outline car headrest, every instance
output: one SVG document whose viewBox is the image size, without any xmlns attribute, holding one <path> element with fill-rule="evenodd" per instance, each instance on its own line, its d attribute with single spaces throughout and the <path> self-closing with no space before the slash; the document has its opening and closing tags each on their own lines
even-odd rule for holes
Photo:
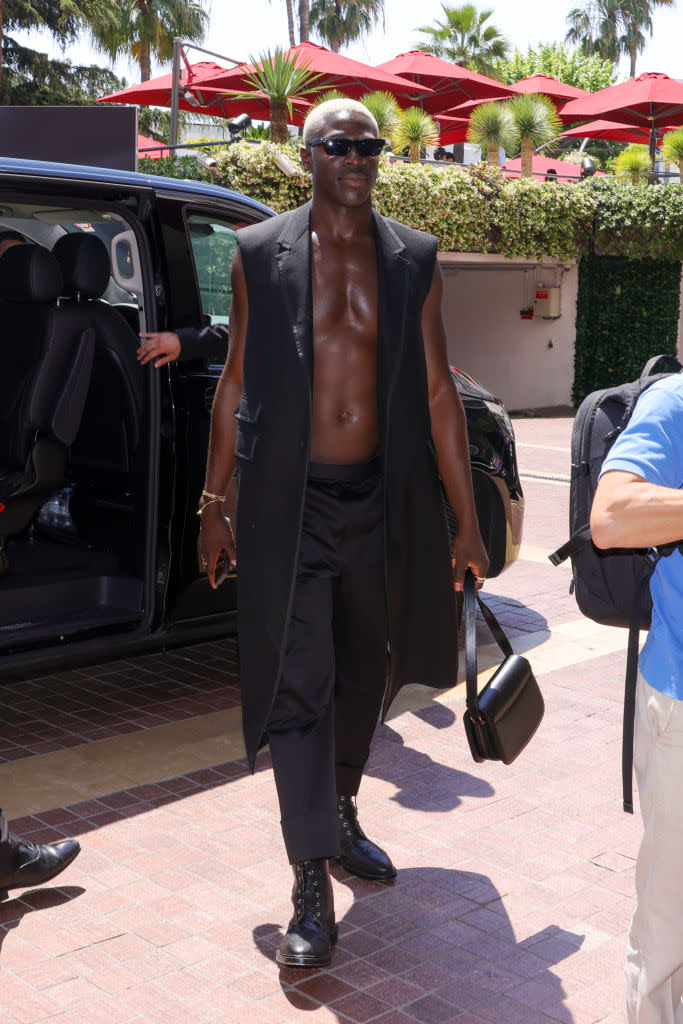
<svg viewBox="0 0 683 1024">
<path fill-rule="evenodd" d="M 109 255 L 105 245 L 96 235 L 77 233 L 63 235 L 55 244 L 52 252 L 58 262 L 63 279 L 63 296 L 78 297 L 82 299 L 99 298 L 108 287 L 111 270 Z"/>
<path fill-rule="evenodd" d="M 57 262 L 51 252 L 39 245 L 27 244 L 18 244 L 8 248 L 0 258 L 0 299 L 10 302 L 54 303 L 62 292 L 62 276 Z"/>
</svg>

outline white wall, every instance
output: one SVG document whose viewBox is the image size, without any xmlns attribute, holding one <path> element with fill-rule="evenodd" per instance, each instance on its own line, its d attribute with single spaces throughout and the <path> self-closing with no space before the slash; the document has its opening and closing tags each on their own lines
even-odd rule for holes
<svg viewBox="0 0 683 1024">
<path fill-rule="evenodd" d="M 444 317 L 447 329 L 449 361 L 477 379 L 502 400 L 510 411 L 570 405 L 573 374 L 578 269 L 576 261 L 543 260 L 541 266 L 532 261 L 507 260 L 499 256 L 448 252 L 438 254 L 444 275 Z M 520 308 L 532 303 L 537 282 L 547 285 L 561 283 L 561 315 L 559 319 L 547 320 L 535 317 L 531 321 L 520 319 Z"/>
</svg>

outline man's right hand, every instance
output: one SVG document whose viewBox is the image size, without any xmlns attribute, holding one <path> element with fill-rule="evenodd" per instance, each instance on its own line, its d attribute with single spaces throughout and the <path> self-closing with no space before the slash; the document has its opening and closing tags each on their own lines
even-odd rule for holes
<svg viewBox="0 0 683 1024">
<path fill-rule="evenodd" d="M 140 339 L 145 339 L 138 349 L 137 356 L 139 362 L 144 365 L 154 358 L 154 367 L 158 368 L 177 359 L 180 354 L 181 348 L 179 337 L 175 332 L 164 331 L 162 332 L 144 332 L 140 334 Z"/>
<path fill-rule="evenodd" d="M 216 590 L 216 567 L 219 557 L 223 552 L 229 561 L 231 570 L 235 569 L 237 564 L 236 545 L 230 522 L 224 515 L 222 502 L 215 501 L 206 505 L 200 517 L 201 521 L 198 543 L 199 568 L 206 572 L 211 587 Z"/>
</svg>

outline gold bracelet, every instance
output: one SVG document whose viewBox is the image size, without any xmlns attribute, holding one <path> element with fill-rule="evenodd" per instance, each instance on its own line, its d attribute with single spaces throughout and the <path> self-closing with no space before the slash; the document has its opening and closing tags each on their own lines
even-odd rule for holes
<svg viewBox="0 0 683 1024">
<path fill-rule="evenodd" d="M 221 498 L 213 498 L 203 503 L 197 510 L 196 515 L 201 516 L 206 508 L 211 504 L 221 502 L 224 500 Z"/>
<path fill-rule="evenodd" d="M 226 495 L 220 495 L 214 494 L 206 490 L 202 490 L 202 496 L 213 499 L 222 501 L 225 500 Z"/>
</svg>

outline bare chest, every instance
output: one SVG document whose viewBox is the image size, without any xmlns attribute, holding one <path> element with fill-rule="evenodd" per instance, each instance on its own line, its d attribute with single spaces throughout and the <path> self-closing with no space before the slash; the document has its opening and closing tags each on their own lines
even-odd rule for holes
<svg viewBox="0 0 683 1024">
<path fill-rule="evenodd" d="M 342 334 L 375 345 L 377 336 L 378 300 L 377 268 L 374 242 L 368 240 L 365 244 L 351 245 L 324 245 L 314 239 L 311 247 L 314 339 L 317 345 L 321 340 Z"/>
</svg>

